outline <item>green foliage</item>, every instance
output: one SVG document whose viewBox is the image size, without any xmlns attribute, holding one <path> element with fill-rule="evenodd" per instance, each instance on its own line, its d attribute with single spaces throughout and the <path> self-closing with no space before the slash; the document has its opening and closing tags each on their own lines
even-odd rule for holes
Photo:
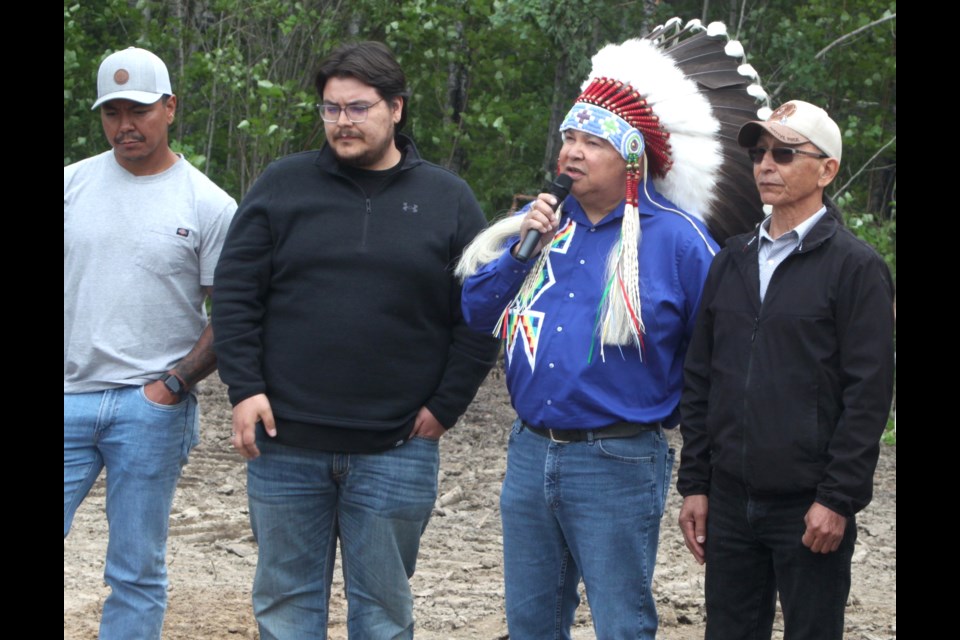
<svg viewBox="0 0 960 640">
<path fill-rule="evenodd" d="M 890 446 L 896 446 L 896 415 L 894 410 L 888 419 L 882 439 L 883 444 Z"/>
<path fill-rule="evenodd" d="M 167 62 L 179 101 L 177 119 L 171 132 L 172 145 L 239 199 L 272 159 L 321 145 L 323 127 L 315 113 L 312 74 L 321 58 L 345 40 L 382 39 L 395 51 L 406 72 L 411 92 L 409 130 L 426 158 L 459 172 L 470 184 L 490 217 L 509 208 L 514 193 L 535 193 L 555 166 L 558 125 L 589 70 L 591 55 L 605 43 L 642 35 L 653 25 L 673 15 L 725 21 L 742 41 L 776 104 L 793 96 L 824 105 L 841 124 L 845 145 L 841 174 L 835 184 L 856 232 L 879 248 L 895 273 L 896 132 L 896 30 L 896 0 L 752 0 L 722 3 L 693 0 L 628 0 L 616 3 L 585 0 L 368 0 L 354 3 L 324 0 L 64 0 L 64 164 L 106 149 L 98 118 L 89 108 L 96 96 L 96 70 L 104 55 L 131 44 L 152 49 Z"/>
<path fill-rule="evenodd" d="M 136 36 L 131 34 L 141 17 L 123 0 L 103 0 L 91 2 L 68 1 L 64 2 L 64 165 L 68 164 L 102 151 L 104 147 L 103 136 L 98 117 L 89 110 L 96 98 L 96 73 L 100 62 L 105 55 L 118 48 L 136 42 Z"/>
<path fill-rule="evenodd" d="M 515 41 L 520 33 L 525 40 L 544 40 L 529 24 L 504 22 L 495 3 L 419 0 L 403 3 L 399 10 L 393 5 L 384 20 L 386 42 L 395 50 L 405 70 L 411 90 L 411 132 L 425 157 L 459 172 L 471 185 L 485 209 L 490 213 L 507 209 L 515 191 L 538 187 L 543 142 L 548 132 L 543 118 L 542 87 L 529 81 L 532 73 L 550 62 L 542 47 L 527 60 L 517 56 Z"/>
<path fill-rule="evenodd" d="M 896 205 L 894 201 L 890 209 L 891 213 L 889 218 L 879 220 L 877 215 L 872 213 L 845 213 L 846 224 L 858 237 L 872 245 L 886 262 L 896 282 Z"/>
<path fill-rule="evenodd" d="M 207 163 L 207 157 L 199 153 L 189 144 L 184 144 L 177 140 L 170 141 L 170 148 L 176 153 L 180 154 L 191 164 L 198 169 L 203 171 Z"/>
</svg>

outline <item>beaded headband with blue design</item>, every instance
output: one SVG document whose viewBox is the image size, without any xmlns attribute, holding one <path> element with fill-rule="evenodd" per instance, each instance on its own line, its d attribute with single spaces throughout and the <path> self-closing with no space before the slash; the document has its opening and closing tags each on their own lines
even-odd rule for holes
<svg viewBox="0 0 960 640">
<path fill-rule="evenodd" d="M 571 129 L 577 129 L 609 141 L 625 160 L 638 157 L 643 153 L 644 141 L 642 134 L 622 118 L 616 114 L 602 108 L 586 102 L 578 102 L 572 107 L 559 129 L 561 133 Z"/>
</svg>

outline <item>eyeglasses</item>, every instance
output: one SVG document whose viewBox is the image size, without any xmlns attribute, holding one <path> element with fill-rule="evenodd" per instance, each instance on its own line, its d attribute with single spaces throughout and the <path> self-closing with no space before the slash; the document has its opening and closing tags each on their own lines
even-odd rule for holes
<svg viewBox="0 0 960 640">
<path fill-rule="evenodd" d="M 338 122 L 342 111 L 346 113 L 347 119 L 352 123 L 357 124 L 365 122 L 367 118 L 369 109 L 383 101 L 384 98 L 368 105 L 358 104 L 352 104 L 342 107 L 338 104 L 322 103 L 316 105 L 324 122 L 333 123 Z"/>
<path fill-rule="evenodd" d="M 792 163 L 796 155 L 804 155 L 822 159 L 829 158 L 827 154 L 815 152 L 789 147 L 777 147 L 773 148 L 757 147 L 752 147 L 747 150 L 749 157 L 754 164 L 761 164 L 766 152 L 770 152 L 775 163 L 779 165 L 783 165 Z"/>
</svg>

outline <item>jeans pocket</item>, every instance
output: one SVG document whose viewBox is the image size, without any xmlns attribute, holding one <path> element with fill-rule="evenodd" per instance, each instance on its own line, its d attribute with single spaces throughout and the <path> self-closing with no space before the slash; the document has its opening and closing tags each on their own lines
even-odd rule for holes
<svg viewBox="0 0 960 640">
<path fill-rule="evenodd" d="M 676 451 L 674 448 L 668 448 L 665 455 L 665 461 L 662 488 L 660 511 L 661 518 L 665 510 L 666 505 L 672 478 L 672 471 L 675 463 Z"/>
<path fill-rule="evenodd" d="M 634 464 L 651 464 L 655 461 L 648 434 L 641 434 L 630 438 L 601 438 L 596 441 L 601 457 L 623 463 Z"/>
<path fill-rule="evenodd" d="M 187 462 L 189 451 L 199 443 L 199 414 L 196 400 L 192 395 L 175 405 L 167 406 L 150 401 L 145 395 L 144 388 L 136 385 L 115 390 L 118 397 L 118 413 L 115 418 L 127 432 L 131 434 L 129 441 L 142 455 L 150 456 L 150 460 L 164 460 L 166 464 L 178 459 L 178 468 Z"/>
<path fill-rule="evenodd" d="M 167 405 L 154 402 L 147 397 L 145 393 L 144 386 L 139 386 L 137 393 L 138 395 L 144 403 L 153 408 L 167 412 L 175 412 L 183 409 L 186 405 L 188 398 L 185 397 L 175 404 L 171 405 Z"/>
<path fill-rule="evenodd" d="M 508 444 L 512 443 L 513 441 L 519 434 L 523 429 L 523 422 L 518 417 L 511 427 L 508 439 Z"/>
</svg>

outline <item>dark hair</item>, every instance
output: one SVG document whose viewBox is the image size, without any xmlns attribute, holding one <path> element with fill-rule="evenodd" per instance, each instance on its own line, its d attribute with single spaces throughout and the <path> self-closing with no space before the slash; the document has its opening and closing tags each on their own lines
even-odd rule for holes
<svg viewBox="0 0 960 640">
<path fill-rule="evenodd" d="M 401 117 L 395 128 L 396 133 L 402 130 L 407 118 L 408 96 L 405 75 L 393 54 L 383 43 L 371 41 L 340 45 L 321 64 L 315 78 L 315 87 L 321 98 L 327 82 L 330 78 L 352 77 L 374 88 L 383 99 L 389 101 L 396 97 L 403 97 Z"/>
</svg>

